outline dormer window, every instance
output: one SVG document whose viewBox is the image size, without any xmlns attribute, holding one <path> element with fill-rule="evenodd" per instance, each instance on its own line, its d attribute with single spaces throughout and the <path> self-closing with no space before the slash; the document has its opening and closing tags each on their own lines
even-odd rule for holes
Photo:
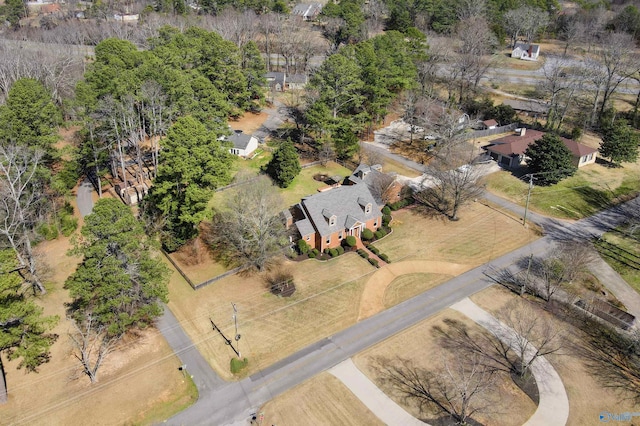
<svg viewBox="0 0 640 426">
<path fill-rule="evenodd" d="M 332 215 L 329 219 L 329 226 L 334 226 L 336 225 L 337 217 L 334 215 Z"/>
<path fill-rule="evenodd" d="M 366 204 L 365 209 L 365 214 L 367 214 L 371 213 L 372 208 L 372 204 L 371 203 L 367 203 L 369 204 Z"/>
<path fill-rule="evenodd" d="M 337 217 L 336 215 L 331 213 L 329 210 L 325 209 L 323 209 L 322 213 L 323 215 L 327 220 L 330 227 L 335 226 L 337 221 Z"/>
</svg>

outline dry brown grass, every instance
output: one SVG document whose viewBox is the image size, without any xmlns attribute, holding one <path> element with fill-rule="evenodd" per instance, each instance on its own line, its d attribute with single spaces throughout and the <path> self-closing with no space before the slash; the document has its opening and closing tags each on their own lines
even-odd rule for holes
<svg viewBox="0 0 640 426">
<path fill-rule="evenodd" d="M 551 362 L 563 381 L 569 399 L 570 413 L 567 425 L 576 425 L 599 424 L 598 416 L 601 411 L 609 411 L 613 413 L 624 412 L 635 412 L 640 411 L 640 405 L 635 405 L 630 401 L 624 401 L 610 389 L 606 389 L 591 375 L 588 367 L 584 361 L 578 357 L 574 356 L 570 350 L 566 349 L 563 354 L 556 354 L 548 355 L 547 359 Z M 495 313 L 509 301 L 517 297 L 503 287 L 493 286 L 471 297 L 474 302 L 487 311 Z M 540 315 L 547 315 L 555 328 L 565 329 L 566 339 L 570 342 L 577 342 L 581 334 L 579 330 L 560 321 L 551 315 L 539 309 Z"/>
<path fill-rule="evenodd" d="M 479 265 L 533 241 L 536 237 L 532 231 L 526 229 L 516 220 L 511 217 L 477 202 L 472 202 L 461 210 L 459 222 L 452 222 L 440 216 L 429 218 L 420 214 L 418 209 L 401 210 L 393 213 L 392 229 L 393 233 L 375 244 L 380 251 L 387 254 L 393 262 L 414 259 L 424 259 L 466 264 L 472 267 Z"/>
<path fill-rule="evenodd" d="M 375 271 L 378 275 L 402 260 L 422 261 L 426 259 L 443 262 L 443 268 L 450 263 L 463 264 L 461 271 L 485 262 L 537 238 L 511 218 L 478 203 L 474 203 L 464 210 L 459 222 L 426 218 L 409 209 L 394 213 L 394 233 L 376 244 L 381 250 L 389 255 L 393 262 L 389 267 L 377 270 L 355 254 L 347 254 L 328 262 L 309 260 L 302 262 L 285 262 L 294 274 L 297 291 L 291 298 L 279 298 L 269 293 L 260 274 L 230 276 L 198 291 L 192 290 L 178 274 L 173 274 L 170 283 L 170 307 L 204 356 L 222 377 L 229 380 L 233 379 L 229 369 L 229 361 L 233 353 L 218 334 L 212 331 L 210 316 L 228 337 L 234 333 L 231 317 L 231 303 L 237 303 L 239 326 L 242 337 L 240 344 L 242 355 L 249 358 L 249 366 L 244 374 L 251 374 L 264 368 L 316 341 L 354 324 L 358 319 L 361 306 L 369 304 L 380 305 L 376 312 L 384 308 L 384 303 L 395 304 L 445 280 L 445 275 L 453 276 L 449 270 L 404 270 L 397 273 L 428 272 L 435 275 L 426 280 L 421 279 L 411 284 L 401 282 L 385 296 L 387 282 L 382 290 L 372 295 L 365 291 L 365 286 Z"/>
<path fill-rule="evenodd" d="M 236 120 L 230 120 L 229 125 L 235 130 L 242 130 L 244 133 L 251 134 L 261 127 L 268 117 L 268 114 L 265 112 L 254 113 L 250 112 L 246 112 L 243 116 Z"/>
<path fill-rule="evenodd" d="M 328 373 L 324 372 L 268 402 L 260 411 L 264 413 L 264 419 L 262 423 L 266 425 L 297 426 L 302 424 L 325 425 L 351 425 L 355 426 L 362 425 L 384 425 L 357 397 L 351 393 L 347 387 L 336 378 Z"/>
<path fill-rule="evenodd" d="M 393 359 L 397 356 L 411 360 L 416 366 L 433 370 L 439 365 L 444 357 L 455 363 L 455 355 L 442 350 L 437 338 L 432 334 L 432 328 L 437 325 L 442 325 L 444 319 L 454 319 L 462 322 L 473 331 L 482 329 L 472 321 L 460 313 L 450 310 L 446 310 L 423 321 L 412 327 L 353 357 L 354 362 L 360 370 L 364 373 L 402 407 L 416 418 L 425 419 L 433 419 L 440 416 L 435 412 L 421 412 L 416 404 L 403 401 L 401 397 L 383 385 L 375 366 L 377 357 Z M 508 375 L 501 373 L 498 377 L 498 385 L 494 395 L 497 401 L 490 414 L 481 416 L 474 419 L 486 425 L 521 425 L 532 415 L 536 408 L 535 404 L 515 385 Z"/>
<path fill-rule="evenodd" d="M 426 273 L 408 273 L 394 279 L 387 287 L 384 293 L 383 302 L 384 306 L 388 308 L 430 289 L 435 287 L 452 278 L 452 276 L 444 274 Z"/>
<path fill-rule="evenodd" d="M 197 396 L 191 381 L 184 378 L 177 368 L 180 362 L 162 336 L 155 330 L 145 331 L 139 340 L 123 342 L 120 349 L 109 355 L 99 373 L 99 382 L 92 386 L 85 376 L 78 376 L 78 362 L 71 356 L 68 335 L 71 326 L 65 319 L 64 303 L 69 300 L 67 291 L 62 288 L 65 279 L 72 273 L 80 259 L 66 256 L 70 246 L 67 238 L 40 243 L 36 249 L 44 255 L 50 269 L 47 278 L 48 294 L 40 299 L 46 315 L 58 315 L 61 319 L 53 331 L 60 336 L 51 349 L 51 361 L 41 366 L 38 374 L 26 374 L 21 370 L 16 370 L 16 363 L 3 360 L 8 382 L 9 402 L 0 407 L 0 424 L 64 425 L 83 424 L 108 425 L 160 421 L 192 403 Z"/>
<path fill-rule="evenodd" d="M 261 274 L 230 276 L 197 291 L 192 290 L 178 274 L 173 274 L 170 284 L 170 308 L 182 324 L 200 351 L 222 377 L 232 379 L 229 369 L 229 361 L 233 353 L 218 334 L 213 332 L 209 319 L 211 317 L 227 336 L 234 334 L 230 302 L 237 303 L 239 328 L 242 335 L 240 350 L 250 361 L 245 373 L 252 374 L 320 339 L 343 329 L 355 323 L 362 289 L 368 275 L 375 270 L 369 263 L 352 252 L 327 262 L 312 260 L 284 263 L 292 271 L 297 291 L 291 298 L 280 298 L 270 294 L 266 288 Z"/>
</svg>

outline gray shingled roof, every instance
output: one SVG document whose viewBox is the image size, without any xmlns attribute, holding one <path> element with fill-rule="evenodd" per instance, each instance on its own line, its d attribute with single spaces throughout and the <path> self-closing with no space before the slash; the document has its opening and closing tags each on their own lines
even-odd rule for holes
<svg viewBox="0 0 640 426">
<path fill-rule="evenodd" d="M 300 235 L 304 237 L 305 236 L 315 233 L 315 231 L 311 223 L 308 219 L 303 219 L 296 222 L 295 223 L 296 226 Z"/>
<path fill-rule="evenodd" d="M 318 232 L 323 237 L 343 229 L 349 229 L 354 226 L 356 222 L 365 222 L 373 218 L 381 216 L 380 208 L 369 191 L 367 185 L 360 184 L 337 187 L 336 188 L 304 198 L 301 203 Z M 337 220 L 334 226 L 329 226 L 329 222 L 326 216 L 326 212 L 336 216 Z M 371 203 L 372 207 L 370 212 L 366 215 L 364 206 L 360 205 L 359 201 L 365 201 L 366 204 Z"/>
<path fill-rule="evenodd" d="M 252 137 L 251 135 L 246 134 L 242 132 L 235 132 L 231 135 L 226 137 L 227 140 L 233 143 L 234 148 L 239 149 L 246 149 Z"/>
</svg>

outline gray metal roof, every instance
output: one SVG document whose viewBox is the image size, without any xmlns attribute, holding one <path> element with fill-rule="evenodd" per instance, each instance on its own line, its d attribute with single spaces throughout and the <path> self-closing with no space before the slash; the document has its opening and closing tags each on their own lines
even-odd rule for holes
<svg viewBox="0 0 640 426">
<path fill-rule="evenodd" d="M 373 218 L 381 216 L 380 209 L 370 192 L 366 184 L 357 184 L 353 185 L 342 186 L 327 191 L 303 198 L 301 204 L 320 235 L 326 236 L 343 229 L 349 229 L 354 226 L 356 222 L 365 222 Z M 329 221 L 326 214 L 335 215 L 337 219 L 334 226 L 329 226 Z M 360 202 L 371 203 L 372 207 L 369 213 L 365 213 L 365 206 L 360 205 Z"/>
</svg>

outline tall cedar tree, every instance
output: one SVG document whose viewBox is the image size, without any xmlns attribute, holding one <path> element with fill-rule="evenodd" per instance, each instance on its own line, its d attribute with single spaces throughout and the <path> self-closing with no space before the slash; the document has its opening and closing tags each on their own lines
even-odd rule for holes
<svg viewBox="0 0 640 426">
<path fill-rule="evenodd" d="M 37 367 L 49 360 L 49 348 L 57 338 L 57 335 L 47 333 L 57 322 L 57 317 L 43 317 L 41 308 L 25 295 L 23 281 L 17 271 L 18 263 L 14 253 L 8 249 L 0 250 L 0 354 L 5 356 L 10 360 L 21 358 L 18 368 L 24 367 L 29 372 L 37 372 Z M 7 399 L 7 392 L 5 372 L 1 356 L 0 357 L 0 403 L 5 403 Z"/>
<path fill-rule="evenodd" d="M 527 162 L 528 167 L 531 173 L 539 173 L 541 174 L 536 180 L 543 185 L 549 185 L 557 183 L 561 180 L 572 175 L 576 172 L 577 168 L 574 164 L 571 152 L 557 135 L 548 133 L 528 147 L 524 155 L 528 157 Z"/>
<path fill-rule="evenodd" d="M 284 188 L 288 187 L 295 177 L 300 173 L 301 169 L 297 152 L 291 140 L 287 140 L 281 144 L 275 152 L 271 161 L 267 164 L 266 171 L 280 187 Z"/>
<path fill-rule="evenodd" d="M 218 187 L 228 184 L 231 180 L 230 171 L 234 157 L 229 153 L 228 148 L 217 139 L 225 132 L 220 125 L 217 132 L 207 130 L 204 125 L 194 118 L 188 116 L 179 118 L 168 131 L 166 137 L 161 141 L 162 153 L 157 177 L 144 205 L 145 215 L 155 212 L 164 219 L 164 232 L 161 238 L 164 248 L 172 252 L 197 235 L 197 226 L 203 219 L 205 210 L 214 190 Z"/>
<path fill-rule="evenodd" d="M 82 262 L 77 269 L 66 281 L 65 288 L 69 289 L 72 301 L 69 305 L 70 314 L 78 324 L 83 324 L 90 315 L 96 327 L 104 326 L 110 336 L 122 335 L 132 328 L 148 326 L 164 311 L 161 302 L 167 302 L 167 286 L 169 274 L 168 268 L 154 256 L 151 245 L 140 223 L 126 206 L 116 199 L 101 199 L 95 205 L 93 212 L 87 217 L 81 232 L 82 237 L 73 249 L 72 254 L 84 256 Z"/>
<path fill-rule="evenodd" d="M 601 155 L 610 159 L 613 164 L 618 165 L 622 162 L 635 162 L 638 157 L 638 147 L 639 139 L 637 134 L 628 124 L 626 120 L 618 119 L 613 125 L 605 130 L 600 148 Z"/>
<path fill-rule="evenodd" d="M 53 104 L 50 94 L 44 86 L 35 79 L 24 78 L 16 81 L 12 86 L 5 105 L 0 107 L 0 143 L 20 145 L 34 149 L 38 148 L 44 151 L 51 158 L 55 151 L 53 144 L 58 140 L 57 129 L 62 119 L 59 109 Z"/>
</svg>

